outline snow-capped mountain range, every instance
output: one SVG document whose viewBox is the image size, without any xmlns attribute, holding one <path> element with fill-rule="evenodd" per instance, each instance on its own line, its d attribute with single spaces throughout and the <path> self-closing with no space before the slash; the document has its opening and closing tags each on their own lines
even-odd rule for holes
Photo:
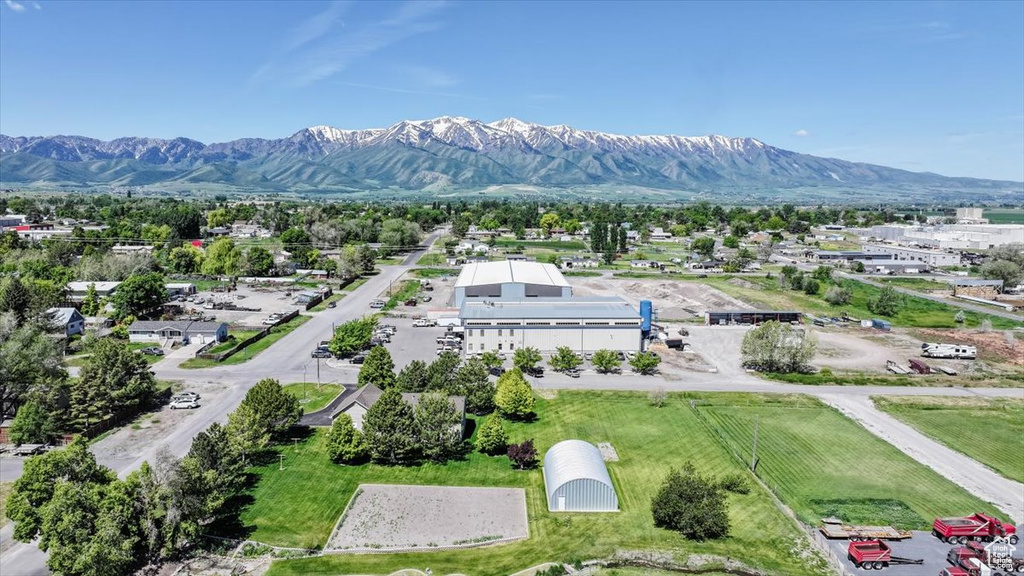
<svg viewBox="0 0 1024 576">
<path fill-rule="evenodd" d="M 1009 184 L 983 180 L 953 178 L 811 156 L 776 148 L 753 138 L 732 138 L 716 135 L 689 137 L 670 135 L 627 136 L 579 129 L 564 125 L 544 126 L 510 118 L 488 123 L 462 117 L 446 116 L 427 120 L 399 122 L 385 129 L 345 130 L 327 126 L 312 126 L 283 139 L 249 138 L 207 145 L 187 138 L 161 139 L 132 137 L 103 141 L 79 136 L 15 137 L 0 135 L 0 181 L 5 185 L 69 184 L 73 185 L 158 186 L 162 184 L 213 184 L 253 190 L 369 190 L 392 187 L 408 189 L 455 189 L 510 184 L 525 184 L 548 187 L 572 187 L 607 184 L 625 184 L 670 190 L 736 190 L 817 186 L 918 188 L 998 190 Z"/>
</svg>

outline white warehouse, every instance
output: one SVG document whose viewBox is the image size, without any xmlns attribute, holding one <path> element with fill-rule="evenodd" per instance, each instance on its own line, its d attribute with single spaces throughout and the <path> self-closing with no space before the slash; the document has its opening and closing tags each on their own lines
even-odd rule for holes
<svg viewBox="0 0 1024 576">
<path fill-rule="evenodd" d="M 543 353 L 551 353 L 563 345 L 579 353 L 605 349 L 635 352 L 641 350 L 643 320 L 638 312 L 626 301 L 616 297 L 554 298 L 537 297 L 528 299 L 502 299 L 482 301 L 465 300 L 460 309 L 460 318 L 464 331 L 465 352 L 469 354 L 487 351 L 512 352 L 523 347 L 533 347 Z"/>
<path fill-rule="evenodd" d="M 615 490 L 599 449 L 590 443 L 580 440 L 566 440 L 553 445 L 545 455 L 542 469 L 550 511 L 583 512 L 611 512 L 618 511 L 618 502 Z"/>
<path fill-rule="evenodd" d="M 455 284 L 455 307 L 461 307 L 464 302 L 498 299 L 531 298 L 547 297 L 552 298 L 569 298 L 572 294 L 571 287 L 557 267 L 551 264 L 525 261 L 505 261 L 468 263 L 462 269 Z"/>
</svg>

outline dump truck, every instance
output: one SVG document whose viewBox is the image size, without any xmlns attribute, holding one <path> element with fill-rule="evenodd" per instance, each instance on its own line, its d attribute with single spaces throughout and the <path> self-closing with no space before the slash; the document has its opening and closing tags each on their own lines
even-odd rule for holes
<svg viewBox="0 0 1024 576">
<path fill-rule="evenodd" d="M 994 558 L 989 559 L 989 551 L 983 543 L 971 541 L 967 545 L 952 548 L 947 555 L 947 561 L 952 565 L 968 570 L 977 566 L 970 559 L 977 559 L 983 564 L 992 568 L 994 572 L 1004 572 L 1008 574 L 1012 572 L 1024 573 L 1024 558 L 1012 556 Z"/>
<path fill-rule="evenodd" d="M 1005 523 L 991 516 L 981 513 L 977 513 L 971 516 L 956 518 L 944 518 L 935 519 L 932 532 L 936 537 L 947 543 L 964 545 L 969 541 L 991 541 L 997 536 L 1007 538 L 1011 544 L 1016 545 L 1019 539 L 1016 533 L 1016 526 L 1011 523 Z"/>
<path fill-rule="evenodd" d="M 852 541 L 876 540 L 899 540 L 911 538 L 913 532 L 905 530 L 898 530 L 891 526 L 862 526 L 845 524 L 841 519 L 831 518 L 822 518 L 822 524 L 819 528 L 820 532 L 828 539 L 848 539 Z"/>
<path fill-rule="evenodd" d="M 923 559 L 913 559 L 894 556 L 891 549 L 885 542 L 876 539 L 849 543 L 848 549 L 848 558 L 856 567 L 868 570 L 880 570 L 891 565 L 902 564 L 923 565 Z"/>
<path fill-rule="evenodd" d="M 976 558 L 971 558 L 966 560 L 964 565 L 960 565 L 947 567 L 940 571 L 939 576 L 995 576 L 995 573 L 986 565 Z"/>
</svg>

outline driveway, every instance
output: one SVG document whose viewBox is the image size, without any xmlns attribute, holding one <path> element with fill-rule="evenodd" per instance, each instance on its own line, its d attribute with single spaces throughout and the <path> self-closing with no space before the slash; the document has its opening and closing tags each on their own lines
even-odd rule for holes
<svg viewBox="0 0 1024 576">
<path fill-rule="evenodd" d="M 318 427 L 330 427 L 333 421 L 330 415 L 359 389 L 355 384 L 345 384 L 343 392 L 324 408 L 318 411 L 304 414 L 298 423 L 303 426 Z"/>
</svg>

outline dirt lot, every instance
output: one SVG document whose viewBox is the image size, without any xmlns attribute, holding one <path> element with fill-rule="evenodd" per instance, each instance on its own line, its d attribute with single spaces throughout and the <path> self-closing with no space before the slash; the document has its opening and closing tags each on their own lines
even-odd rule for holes
<svg viewBox="0 0 1024 576">
<path fill-rule="evenodd" d="M 922 329 L 917 332 L 923 338 L 930 342 L 967 344 L 976 346 L 980 357 L 1006 363 L 1015 366 L 1024 366 L 1024 334 L 1014 334 L 1012 344 L 1003 331 L 986 332 L 966 330 L 952 330 Z"/>
<path fill-rule="evenodd" d="M 673 280 L 631 280 L 627 279 L 574 277 L 570 277 L 574 295 L 618 296 L 622 297 L 638 308 L 640 300 L 651 300 L 658 315 L 660 321 L 681 320 L 702 316 L 705 311 L 711 309 L 753 309 L 749 305 L 705 284 Z"/>
<path fill-rule="evenodd" d="M 526 510 L 525 493 L 522 489 L 431 486 L 361 485 L 329 541 L 325 551 L 345 551 L 426 548 L 444 546 L 480 544 L 498 539 L 525 538 L 529 535 Z"/>
<path fill-rule="evenodd" d="M 818 339 L 817 353 L 812 362 L 813 366 L 844 370 L 850 370 L 886 373 L 886 360 L 893 360 L 905 366 L 908 358 L 920 357 L 920 342 L 899 332 L 884 333 L 868 329 L 850 327 L 821 329 L 815 328 L 812 332 Z"/>
<path fill-rule="evenodd" d="M 453 275 L 443 279 L 439 277 L 429 279 L 432 290 L 419 289 L 418 296 L 428 296 L 432 299 L 428 302 L 421 302 L 416 306 L 409 307 L 399 304 L 390 313 L 396 316 L 424 316 L 431 309 L 452 307 L 454 302 L 454 283 L 457 277 Z M 394 283 L 393 288 L 397 293 L 400 287 L 400 282 L 419 279 L 413 275 L 407 273 Z M 388 293 L 387 289 L 377 296 L 384 300 L 388 300 Z"/>
</svg>

